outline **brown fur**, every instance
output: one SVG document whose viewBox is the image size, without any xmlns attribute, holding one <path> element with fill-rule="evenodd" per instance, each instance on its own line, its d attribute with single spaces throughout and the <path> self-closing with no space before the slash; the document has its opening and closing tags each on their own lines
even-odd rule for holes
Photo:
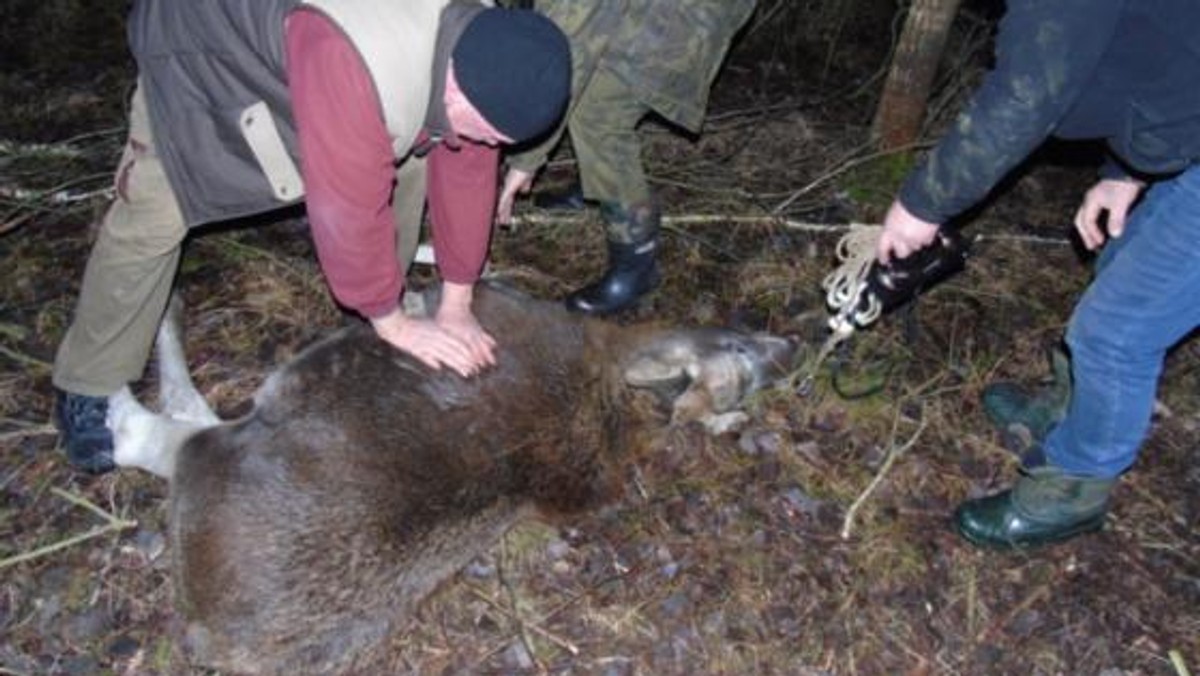
<svg viewBox="0 0 1200 676">
<path fill-rule="evenodd" d="M 403 628 L 420 600 L 482 552 L 521 517 L 569 514 L 613 497 L 621 483 L 620 467 L 643 450 L 644 431 L 662 426 L 665 418 L 627 387 L 621 375 L 630 360 L 665 331 L 623 327 L 569 316 L 557 305 L 481 289 L 475 309 L 485 327 L 502 341 L 497 365 L 473 380 L 429 370 L 378 340 L 367 327 L 348 329 L 310 348 L 266 382 L 249 417 L 195 434 L 180 451 L 173 477 L 170 517 L 177 603 L 187 623 L 185 642 L 195 661 L 240 673 L 337 673 L 365 668 L 386 636 Z"/>
</svg>

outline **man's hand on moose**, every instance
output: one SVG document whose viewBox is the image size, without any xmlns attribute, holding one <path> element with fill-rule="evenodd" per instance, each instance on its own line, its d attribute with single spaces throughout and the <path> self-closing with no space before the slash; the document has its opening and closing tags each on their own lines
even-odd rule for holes
<svg viewBox="0 0 1200 676">
<path fill-rule="evenodd" d="M 397 309 L 386 315 L 370 320 L 378 336 L 395 347 L 409 354 L 430 368 L 438 370 L 443 366 L 449 367 L 465 378 L 475 374 L 489 362 L 477 356 L 478 350 L 454 335 L 435 320 L 407 316 Z"/>
<path fill-rule="evenodd" d="M 496 342 L 493 337 L 484 330 L 472 312 L 473 286 L 444 282 L 441 299 L 435 319 L 437 325 L 467 346 L 476 371 L 486 366 L 495 366 L 495 352 Z"/>
</svg>

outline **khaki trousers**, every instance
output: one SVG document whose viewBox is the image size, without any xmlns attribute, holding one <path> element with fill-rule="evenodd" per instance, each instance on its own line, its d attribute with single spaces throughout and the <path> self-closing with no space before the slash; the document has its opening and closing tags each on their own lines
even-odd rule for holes
<svg viewBox="0 0 1200 676">
<path fill-rule="evenodd" d="M 114 200 L 106 214 L 87 263 L 74 318 L 58 350 L 53 371 L 53 385 L 71 393 L 106 397 L 142 375 L 171 292 L 180 259 L 181 245 L 189 231 L 156 151 L 144 97 L 139 86 L 133 94 L 129 116 L 129 137 L 116 172 Z M 426 174 L 423 159 L 410 157 L 399 166 L 392 202 L 397 224 L 396 250 L 404 271 L 415 254 L 424 212 Z"/>
</svg>

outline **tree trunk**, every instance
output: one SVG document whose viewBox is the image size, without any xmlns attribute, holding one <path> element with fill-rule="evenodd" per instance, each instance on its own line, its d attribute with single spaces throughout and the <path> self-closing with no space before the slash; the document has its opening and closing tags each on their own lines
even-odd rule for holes
<svg viewBox="0 0 1200 676">
<path fill-rule="evenodd" d="M 874 130 L 883 151 L 892 150 L 915 143 L 919 135 L 934 78 L 945 46 L 950 27 L 961 0 L 912 0 L 904 28 L 894 54 L 886 83 L 874 120 Z"/>
</svg>

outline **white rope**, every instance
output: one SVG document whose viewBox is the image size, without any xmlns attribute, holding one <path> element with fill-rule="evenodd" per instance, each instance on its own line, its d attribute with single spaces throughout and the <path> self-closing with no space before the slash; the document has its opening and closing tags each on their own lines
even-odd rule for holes
<svg viewBox="0 0 1200 676">
<path fill-rule="evenodd" d="M 875 321 L 881 314 L 882 306 L 876 297 L 864 294 L 867 284 L 867 278 L 876 257 L 875 250 L 882 229 L 880 225 L 854 224 L 849 231 L 839 240 L 836 251 L 839 266 L 824 277 L 822 287 L 826 292 L 826 304 L 835 315 L 830 321 L 830 327 L 835 333 L 852 332 L 855 325 L 864 327 Z M 860 308 L 865 296 L 866 306 Z"/>
<path fill-rule="evenodd" d="M 850 337 L 857 327 L 864 327 L 877 319 L 883 309 L 877 298 L 865 293 L 868 275 L 875 258 L 875 249 L 882 227 L 877 225 L 853 224 L 848 232 L 839 240 L 836 250 L 839 265 L 823 279 L 822 286 L 826 293 L 826 304 L 833 314 L 828 323 L 831 332 L 818 351 L 810 366 L 802 370 L 803 375 L 794 390 L 804 397 L 811 391 L 820 367 L 838 345 Z M 867 306 L 859 309 L 865 297 Z"/>
</svg>

